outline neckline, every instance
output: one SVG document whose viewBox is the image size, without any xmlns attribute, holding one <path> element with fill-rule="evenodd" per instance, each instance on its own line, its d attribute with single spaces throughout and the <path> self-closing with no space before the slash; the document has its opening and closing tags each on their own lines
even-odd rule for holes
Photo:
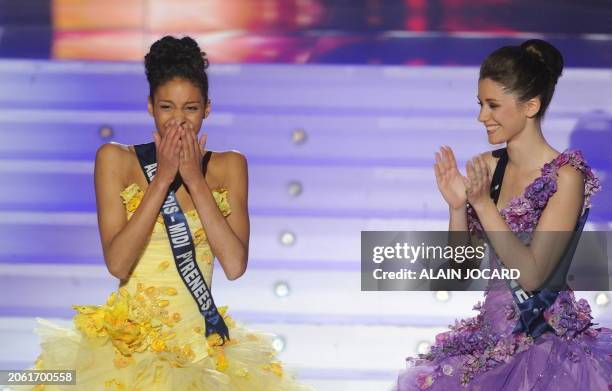
<svg viewBox="0 0 612 391">
<path fill-rule="evenodd" d="M 122 193 L 130 187 L 134 185 L 138 188 L 137 189 L 144 192 L 144 191 L 137 182 L 132 182 L 126 186 L 121 190 L 120 194 Z M 197 210 L 195 207 L 193 208 L 182 212 L 186 215 L 189 216 L 193 216 L 197 217 Z M 212 189 L 211 190 L 211 194 L 215 192 L 220 193 L 229 190 L 225 187 L 221 186 L 218 186 Z M 182 206 L 179 205 L 182 210 Z"/>
<path fill-rule="evenodd" d="M 518 200 L 525 198 L 525 194 L 529 188 L 531 186 L 538 180 L 545 176 L 544 170 L 550 165 L 552 164 L 563 155 L 569 152 L 569 149 L 566 149 L 560 153 L 552 159 L 543 165 L 540 169 L 540 175 L 537 177 L 526 186 L 524 188 L 519 194 L 510 198 L 507 203 L 506 206 L 501 209 L 498 208 L 499 197 L 495 204 L 496 208 L 501 215 L 508 210 Z M 502 179 L 499 185 L 499 195 L 501 195 L 503 184 L 503 178 L 505 175 L 505 171 L 507 167 L 507 163 L 503 168 L 503 172 Z M 507 151 L 504 147 L 504 153 L 507 154 Z M 499 161 L 497 162 L 501 161 L 501 156 Z"/>
<path fill-rule="evenodd" d="M 136 155 L 137 160 L 140 160 L 140 156 L 135 147 L 143 148 L 141 149 L 149 148 L 157 165 L 156 149 L 155 142 L 150 142 L 148 143 L 135 145 L 128 145 L 128 149 Z M 202 157 L 201 163 L 202 175 L 204 178 L 208 169 L 208 164 L 212 157 L 213 151 L 207 150 Z M 197 215 L 197 211 L 194 204 L 192 208 L 182 212 L 188 215 L 193 214 Z M 120 193 L 132 185 L 136 185 L 138 189 L 144 192 L 143 188 L 136 182 L 132 182 L 120 192 Z M 210 190 L 213 194 L 217 189 L 224 190 L 228 190 L 219 186 Z M 175 191 L 175 195 L 179 188 L 185 184 L 180 180 L 179 184 Z M 145 180 L 147 175 L 143 166 L 141 172 Z M 170 189 L 172 189 L 179 177 L 177 177 L 174 182 L 170 185 Z M 177 205 L 182 209 L 181 205 L 177 197 L 176 199 Z M 147 182 L 147 189 L 149 185 Z"/>
</svg>

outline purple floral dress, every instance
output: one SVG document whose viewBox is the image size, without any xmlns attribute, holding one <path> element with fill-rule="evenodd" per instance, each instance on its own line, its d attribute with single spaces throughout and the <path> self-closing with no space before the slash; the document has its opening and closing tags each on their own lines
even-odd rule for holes
<svg viewBox="0 0 612 391">
<path fill-rule="evenodd" d="M 560 292 L 552 306 L 544 312 L 544 318 L 554 331 L 546 332 L 535 340 L 524 333 L 512 333 L 518 320 L 515 304 L 505 281 L 491 279 L 485 293 L 484 303 L 478 302 L 474 308 L 480 313 L 475 317 L 458 321 L 447 331 L 437 335 L 429 352 L 416 358 L 407 358 L 408 368 L 399 375 L 395 388 L 399 391 L 418 390 L 532 390 L 536 391 L 595 390 L 612 390 L 612 329 L 603 327 L 593 328 L 590 306 L 586 300 L 576 300 L 571 290 Z M 513 232 L 532 233 L 549 199 L 557 190 L 557 170 L 568 163 L 584 174 L 585 186 L 583 212 L 590 206 L 590 196 L 600 190 L 600 184 L 585 161 L 580 151 L 567 150 L 541 168 L 541 176 L 529 185 L 521 196 L 515 197 L 500 213 Z M 483 234 L 483 230 L 473 209 L 468 206 L 468 227 L 471 232 Z M 491 267 L 499 267 L 499 261 L 492 256 Z"/>
</svg>

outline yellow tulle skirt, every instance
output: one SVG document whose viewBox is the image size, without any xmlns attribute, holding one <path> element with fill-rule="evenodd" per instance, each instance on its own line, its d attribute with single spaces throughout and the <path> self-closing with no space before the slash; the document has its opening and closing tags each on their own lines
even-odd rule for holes
<svg viewBox="0 0 612 391">
<path fill-rule="evenodd" d="M 230 331 L 230 340 L 224 342 L 215 334 L 206 337 L 203 328 L 203 320 L 200 314 L 186 319 L 164 310 L 164 300 L 158 296 L 153 300 L 147 300 L 146 296 L 132 295 L 123 289 L 112 294 L 106 304 L 101 306 L 73 306 L 77 311 L 73 327 L 62 327 L 39 317 L 36 332 L 41 340 L 41 352 L 33 369 L 60 369 L 76 371 L 76 385 L 43 385 L 13 388 L 17 390 L 53 391 L 62 390 L 105 391 L 123 390 L 128 391 L 224 391 L 277 391 L 310 390 L 298 383 L 293 376 L 286 372 L 276 357 L 276 352 L 271 343 L 272 335 L 253 331 L 233 321 L 226 313 L 226 308 L 219 308 Z"/>
</svg>

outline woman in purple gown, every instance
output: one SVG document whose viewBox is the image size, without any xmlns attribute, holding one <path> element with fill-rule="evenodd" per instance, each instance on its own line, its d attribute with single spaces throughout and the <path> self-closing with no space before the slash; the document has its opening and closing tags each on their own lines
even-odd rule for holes
<svg viewBox="0 0 612 391">
<path fill-rule="evenodd" d="M 544 138 L 540 125 L 563 67 L 563 59 L 558 50 L 544 40 L 529 40 L 518 46 L 503 47 L 490 54 L 481 66 L 478 88 L 478 102 L 481 108 L 478 120 L 484 124 L 490 144 L 506 144 L 505 148 L 481 154 L 467 163 L 465 177 L 459 172 L 452 150 L 443 146 L 436 155 L 435 172 L 438 187 L 449 207 L 450 215 L 449 231 L 469 231 L 472 242 L 486 240 L 491 249 L 490 268 L 516 268 L 521 272 L 514 289 L 504 280 L 489 280 L 484 301 L 473 308 L 480 313 L 475 317 L 458 321 L 446 332 L 438 334 L 430 351 L 415 358 L 408 358 L 408 368 L 399 375 L 395 389 L 400 391 L 417 390 L 612 390 L 612 328 L 594 327 L 587 300 L 576 300 L 566 281 L 567 269 L 590 207 L 590 197 L 600 189 L 600 183 L 578 150 L 568 150 L 558 153 Z"/>
</svg>

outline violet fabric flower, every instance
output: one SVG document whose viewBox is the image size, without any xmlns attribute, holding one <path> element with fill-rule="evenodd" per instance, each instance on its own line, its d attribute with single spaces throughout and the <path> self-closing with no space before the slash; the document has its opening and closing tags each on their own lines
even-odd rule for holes
<svg viewBox="0 0 612 391">
<path fill-rule="evenodd" d="M 480 238 L 484 238 L 484 229 L 483 229 L 475 211 L 471 205 L 467 204 L 466 212 L 467 212 L 468 231 L 473 234 L 475 234 Z"/>
<path fill-rule="evenodd" d="M 576 302 L 573 291 L 562 291 L 557 298 L 551 307 L 545 310 L 544 314 L 544 318 L 547 322 L 554 330 L 556 334 L 567 339 L 571 339 L 589 327 L 592 323 L 591 309 L 587 301 L 582 299 Z"/>
<path fill-rule="evenodd" d="M 504 307 L 506 318 L 506 320 L 511 320 L 515 318 L 516 316 L 516 310 L 513 304 L 509 304 Z"/>
<path fill-rule="evenodd" d="M 433 378 L 432 374 L 426 373 L 419 373 L 416 377 L 416 383 L 420 390 L 425 390 L 430 387 L 433 383 Z"/>
<path fill-rule="evenodd" d="M 507 330 L 512 330 L 518 319 L 517 313 L 510 295 L 507 300 L 497 309 L 487 312 L 483 303 L 477 302 L 473 309 L 479 311 L 479 315 L 466 319 L 456 320 L 449 331 L 438 334 L 429 352 L 407 360 L 416 367 L 423 367 L 423 371 L 416 375 L 416 384 L 421 391 L 430 388 L 440 376 L 457 376 L 463 385 L 468 385 L 475 376 L 510 361 L 516 355 L 529 349 L 534 343 L 533 339 L 525 333 L 499 332 L 500 322 L 507 322 Z M 586 163 L 580 151 L 567 150 L 542 167 L 541 175 L 529 185 L 521 195 L 512 199 L 500 213 L 509 228 L 523 243 L 528 244 L 543 212 L 549 200 L 557 190 L 557 174 L 560 167 L 568 164 L 583 173 L 585 180 L 583 211 L 590 206 L 590 197 L 601 189 L 601 183 Z M 556 335 L 570 341 L 580 335 L 595 337 L 602 331 L 592 328 L 591 309 L 587 301 L 583 299 L 576 301 L 572 290 L 560 292 L 552 306 L 544 311 L 544 319 L 553 329 Z M 468 203 L 467 210 L 468 230 L 482 238 L 486 236 L 475 210 Z M 574 350 L 569 350 L 566 359 L 573 362 L 580 360 L 581 353 L 589 354 L 589 346 L 581 345 Z M 485 296 L 496 295 L 500 291 L 490 290 L 488 285 L 485 289 Z M 500 263 L 499 259 L 493 258 L 492 265 Z M 497 330 L 492 329 L 492 325 L 497 325 Z"/>
</svg>

